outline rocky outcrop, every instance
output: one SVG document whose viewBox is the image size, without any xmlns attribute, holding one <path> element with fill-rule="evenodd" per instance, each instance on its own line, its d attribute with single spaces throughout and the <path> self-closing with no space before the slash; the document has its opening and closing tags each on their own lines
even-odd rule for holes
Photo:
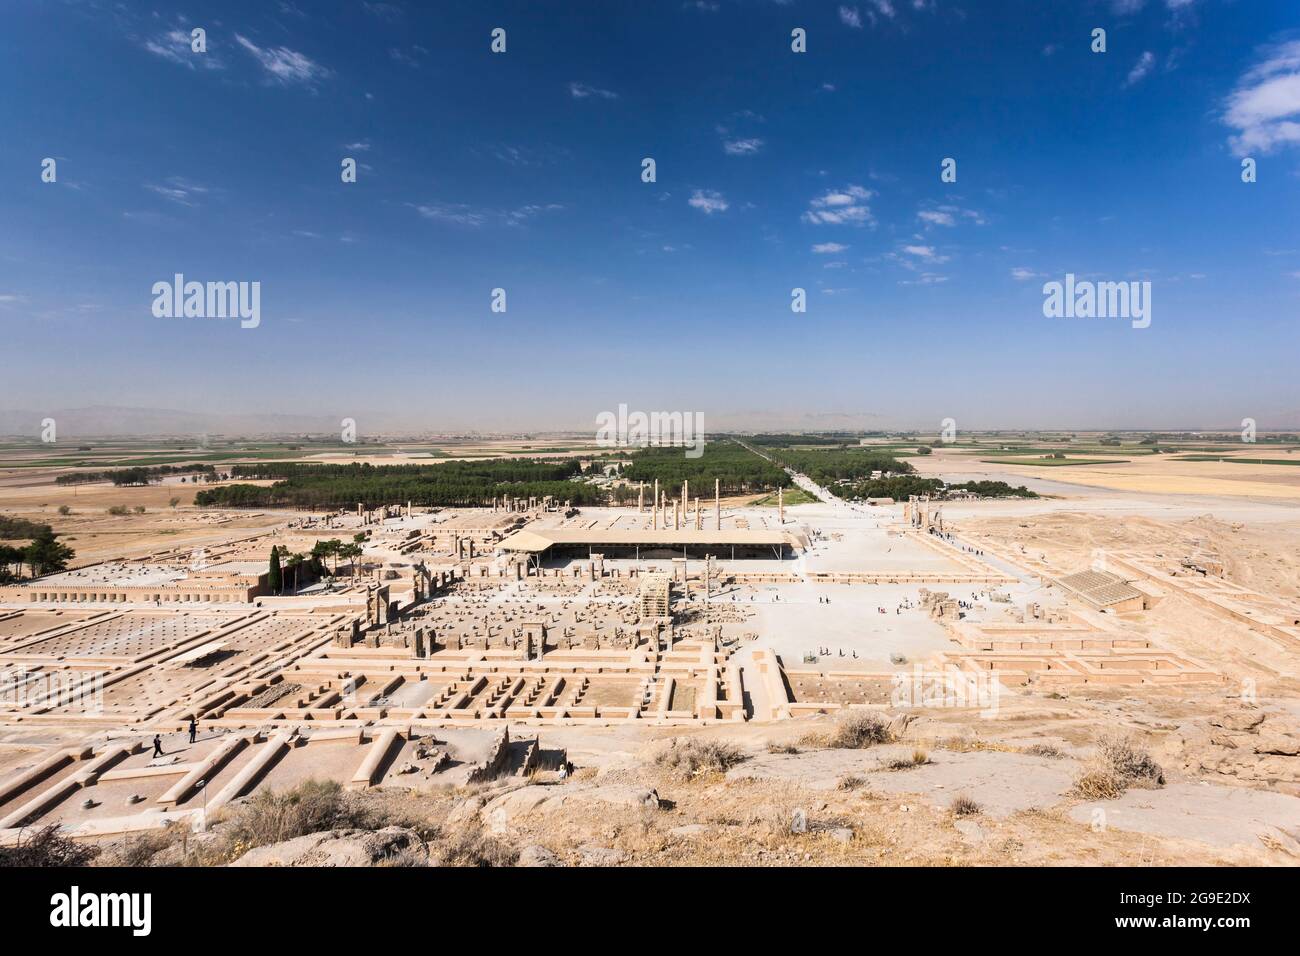
<svg viewBox="0 0 1300 956">
<path fill-rule="evenodd" d="M 344 867 L 371 866 L 399 861 L 407 865 L 418 865 L 428 861 L 428 847 L 414 831 L 399 827 L 388 827 L 377 831 L 357 830 L 331 830 L 307 835 L 250 850 L 229 865 L 236 867 Z"/>
<path fill-rule="evenodd" d="M 1264 787 L 1300 796 L 1300 730 L 1290 714 L 1247 706 L 1179 727 L 1164 743 L 1165 750 L 1185 772 L 1225 783 Z"/>
</svg>

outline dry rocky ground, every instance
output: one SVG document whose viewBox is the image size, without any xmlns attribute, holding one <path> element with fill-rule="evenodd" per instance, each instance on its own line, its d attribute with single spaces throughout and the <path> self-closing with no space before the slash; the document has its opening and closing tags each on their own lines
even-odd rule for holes
<svg viewBox="0 0 1300 956">
<path fill-rule="evenodd" d="M 135 865 L 362 866 L 921 865 L 925 866 L 1124 865 L 1293 865 L 1300 860 L 1300 800 L 1296 777 L 1300 726 L 1294 714 L 1272 705 L 1252 707 L 1224 699 L 1212 717 L 1182 717 L 1173 698 L 1142 726 L 1119 717 L 1123 701 L 1097 707 L 1064 700 L 1027 701 L 993 721 L 907 713 L 887 720 L 862 712 L 785 722 L 780 727 L 710 728 L 685 737 L 663 737 L 562 778 L 550 771 L 468 787 L 347 792 L 332 784 L 309 784 L 288 793 L 265 794 L 231 807 L 205 834 L 159 833 L 106 843 L 94 863 Z"/>
</svg>

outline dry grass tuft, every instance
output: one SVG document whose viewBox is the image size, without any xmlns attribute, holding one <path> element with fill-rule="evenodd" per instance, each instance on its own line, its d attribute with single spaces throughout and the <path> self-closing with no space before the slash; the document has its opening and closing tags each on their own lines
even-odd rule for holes
<svg viewBox="0 0 1300 956">
<path fill-rule="evenodd" d="M 1102 769 L 1090 769 L 1083 772 L 1075 778 L 1073 788 L 1075 794 L 1086 799 L 1098 800 L 1105 799 L 1115 799 L 1123 793 L 1124 788 L 1114 774 Z"/>
<path fill-rule="evenodd" d="M 728 743 L 714 740 L 703 740 L 696 738 L 674 738 L 666 748 L 658 752 L 654 758 L 655 764 L 674 773 L 684 779 L 692 779 L 708 774 L 723 773 L 745 760 L 746 756 L 740 749 Z"/>
<path fill-rule="evenodd" d="M 906 770 L 925 765 L 931 762 L 927 752 L 917 748 L 910 757 L 895 758 L 887 761 L 885 765 L 887 769 L 897 771 Z"/>
<path fill-rule="evenodd" d="M 968 736 L 943 738 L 935 743 L 936 748 L 960 753 L 981 752 L 1013 752 L 1016 748 L 1001 743 Z"/>
<path fill-rule="evenodd" d="M 1122 735 L 1104 735 L 1098 739 L 1094 755 L 1089 765 L 1075 780 L 1074 789 L 1076 795 L 1089 799 L 1115 799 L 1131 786 L 1152 788 L 1162 786 L 1165 781 L 1163 771 L 1146 750 L 1136 745 L 1132 738 Z"/>
<path fill-rule="evenodd" d="M 365 826 L 356 809 L 349 804 L 340 785 L 334 781 L 322 781 L 312 779 L 284 792 L 258 791 L 249 802 L 238 810 L 224 833 L 228 840 L 248 848 L 263 846 L 326 830 Z"/>
<path fill-rule="evenodd" d="M 886 719 L 874 711 L 848 710 L 841 714 L 834 729 L 826 740 L 826 746 L 841 749 L 863 749 L 879 744 L 888 743 L 892 739 Z"/>
<path fill-rule="evenodd" d="M 59 835 L 59 824 L 51 824 L 33 832 L 14 846 L 0 848 L 0 867 L 73 867 L 86 865 L 99 854 L 99 848 L 79 843 Z"/>
<path fill-rule="evenodd" d="M 1052 758 L 1060 758 L 1066 755 L 1058 748 L 1049 744 L 1035 744 L 1028 747 L 1024 748 L 1023 753 L 1030 755 Z"/>
<path fill-rule="evenodd" d="M 519 851 L 507 843 L 476 828 L 467 827 L 447 834 L 437 847 L 438 858 L 443 866 L 476 867 L 512 867 L 518 862 Z"/>
<path fill-rule="evenodd" d="M 982 813 L 983 808 L 977 802 L 967 795 L 958 795 L 951 801 L 950 808 L 954 815 L 960 817 L 976 815 Z"/>
</svg>

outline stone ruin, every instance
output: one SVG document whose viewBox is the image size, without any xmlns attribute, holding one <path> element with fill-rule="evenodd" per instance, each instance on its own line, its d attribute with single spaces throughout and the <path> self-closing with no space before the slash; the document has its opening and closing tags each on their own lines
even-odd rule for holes
<svg viewBox="0 0 1300 956">
<path fill-rule="evenodd" d="M 931 619 L 955 621 L 962 616 L 958 601 L 951 598 L 947 592 L 933 592 L 923 588 L 919 590 L 920 606 L 927 610 Z"/>
</svg>

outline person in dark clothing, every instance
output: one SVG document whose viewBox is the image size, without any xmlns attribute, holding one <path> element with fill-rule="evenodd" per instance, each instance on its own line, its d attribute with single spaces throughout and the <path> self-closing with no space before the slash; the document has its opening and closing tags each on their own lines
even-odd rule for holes
<svg viewBox="0 0 1300 956">
<path fill-rule="evenodd" d="M 163 756 L 163 753 L 160 735 L 155 735 L 153 742 L 153 757 Z"/>
<path fill-rule="evenodd" d="M 191 716 L 188 727 L 190 744 L 195 743 L 197 731 L 197 721 Z"/>
</svg>

